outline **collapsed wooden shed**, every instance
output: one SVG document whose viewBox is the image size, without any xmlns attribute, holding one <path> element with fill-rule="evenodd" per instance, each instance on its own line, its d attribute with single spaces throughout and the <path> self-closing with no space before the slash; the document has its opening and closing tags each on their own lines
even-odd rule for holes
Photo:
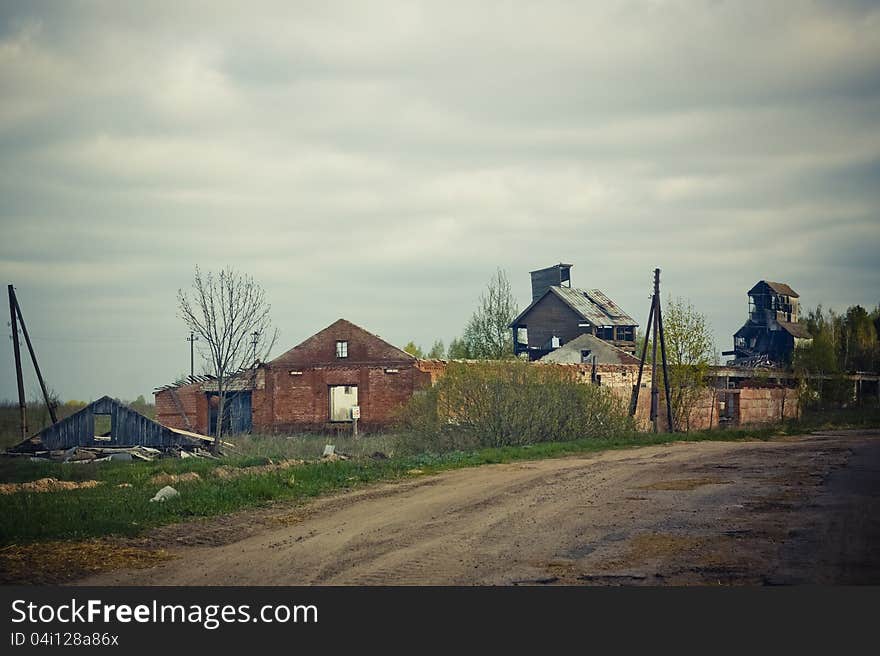
<svg viewBox="0 0 880 656">
<path fill-rule="evenodd" d="M 42 430 L 13 447 L 10 452 L 26 453 L 40 451 L 51 451 L 82 447 L 104 448 L 109 447 L 147 447 L 164 450 L 176 447 L 187 449 L 205 446 L 214 439 L 206 436 L 164 426 L 139 413 L 130 407 L 108 396 L 104 396 L 75 413 Z M 109 417 L 109 431 L 96 430 L 96 421 L 102 417 Z"/>
</svg>

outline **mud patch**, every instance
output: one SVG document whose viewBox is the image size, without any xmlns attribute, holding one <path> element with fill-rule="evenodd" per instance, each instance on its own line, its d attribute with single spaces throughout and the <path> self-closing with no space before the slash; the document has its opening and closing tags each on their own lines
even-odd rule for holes
<svg viewBox="0 0 880 656">
<path fill-rule="evenodd" d="M 121 568 L 141 569 L 151 567 L 172 558 L 165 549 L 147 549 L 129 545 L 115 539 L 94 539 L 83 541 L 53 541 L 0 547 L 0 584 L 25 584 L 38 585 L 64 583 L 88 575 Z"/>
<path fill-rule="evenodd" d="M 692 479 L 683 479 L 667 481 L 661 481 L 637 488 L 645 490 L 659 490 L 682 491 L 692 490 L 702 486 L 714 484 L 724 484 L 730 482 L 711 478 L 696 478 Z"/>
</svg>

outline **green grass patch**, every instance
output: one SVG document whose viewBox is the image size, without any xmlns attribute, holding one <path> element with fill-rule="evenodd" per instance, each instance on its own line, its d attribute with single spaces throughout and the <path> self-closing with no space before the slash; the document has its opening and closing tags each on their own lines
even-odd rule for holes
<svg viewBox="0 0 880 656">
<path fill-rule="evenodd" d="M 103 484 L 93 488 L 49 493 L 20 492 L 2 496 L 3 511 L 0 515 L 0 544 L 55 539 L 81 539 L 109 535 L 136 535 L 149 528 L 195 517 L 208 517 L 282 500 L 301 500 L 378 481 L 388 481 L 410 476 L 409 471 L 417 469 L 427 474 L 457 468 L 553 457 L 685 440 L 690 441 L 768 437 L 770 430 L 680 434 L 646 434 L 610 439 L 590 438 L 566 442 L 546 442 L 528 446 L 489 448 L 476 451 L 392 457 L 386 460 L 363 458 L 331 462 L 313 462 L 277 471 L 248 474 L 232 479 L 221 479 L 212 475 L 211 470 L 220 465 L 244 467 L 266 463 L 266 459 L 250 457 L 228 458 L 221 461 L 194 459 L 122 463 L 73 464 L 14 462 L 2 462 L 2 476 L 4 481 L 23 481 L 46 477 L 75 481 L 98 480 Z M 173 484 L 181 496 L 164 503 L 152 503 L 148 501 L 162 485 L 149 482 L 158 473 L 180 473 L 199 472 L 200 480 Z"/>
<path fill-rule="evenodd" d="M 784 426 L 667 434 L 640 433 L 608 438 L 595 438 L 440 453 L 405 454 L 398 436 L 378 436 L 345 446 L 321 436 L 296 438 L 257 436 L 236 446 L 252 451 L 218 461 L 206 459 L 167 459 L 150 462 L 117 462 L 78 464 L 31 462 L 21 459 L 0 459 L 0 482 L 24 482 L 48 477 L 70 481 L 100 480 L 98 487 L 58 492 L 19 492 L 0 496 L 0 545 L 48 540 L 84 539 L 110 535 L 133 536 L 153 527 L 197 517 L 209 517 L 280 501 L 300 502 L 323 494 L 381 481 L 390 481 L 412 476 L 409 472 L 415 469 L 427 474 L 458 468 L 591 453 L 675 442 L 766 440 L 775 435 L 802 433 L 810 429 L 880 426 L 880 418 L 860 412 L 836 421 L 827 415 L 811 417 Z M 211 473 L 218 466 L 245 468 L 269 463 L 269 457 L 315 456 L 327 441 L 337 443 L 337 450 L 362 454 L 350 460 L 327 462 L 309 462 L 291 468 L 245 474 L 235 478 L 220 478 Z M 196 471 L 201 479 L 173 484 L 181 496 L 164 503 L 153 503 L 148 500 L 163 486 L 150 480 L 159 473 L 178 474 Z M 367 455 L 380 450 L 390 458 L 373 460 Z M 379 448 L 380 440 L 384 440 L 385 450 Z"/>
</svg>

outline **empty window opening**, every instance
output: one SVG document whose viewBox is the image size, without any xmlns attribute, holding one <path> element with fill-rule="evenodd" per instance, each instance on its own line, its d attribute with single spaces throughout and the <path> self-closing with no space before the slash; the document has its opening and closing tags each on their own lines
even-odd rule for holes
<svg viewBox="0 0 880 656">
<path fill-rule="evenodd" d="M 581 362 L 584 363 L 589 362 L 589 361 L 591 354 L 591 350 L 589 349 L 582 349 L 581 352 Z"/>
<path fill-rule="evenodd" d="M 336 341 L 336 358 L 348 358 L 348 341 Z"/>
<path fill-rule="evenodd" d="M 112 418 L 110 414 L 93 414 L 94 426 L 93 434 L 96 440 L 108 441 L 112 439 Z"/>
<path fill-rule="evenodd" d="M 351 421 L 351 408 L 358 405 L 358 390 L 357 386 L 351 385 L 343 386 L 330 386 L 329 390 L 330 416 L 330 421 L 346 422 Z"/>
</svg>

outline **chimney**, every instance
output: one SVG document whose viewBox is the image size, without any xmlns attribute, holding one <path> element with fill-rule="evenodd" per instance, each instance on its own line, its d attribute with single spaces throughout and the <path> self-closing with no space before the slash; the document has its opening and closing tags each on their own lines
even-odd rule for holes
<svg viewBox="0 0 880 656">
<path fill-rule="evenodd" d="M 546 268 L 530 272 L 532 289 L 532 302 L 536 301 L 544 295 L 551 286 L 571 286 L 570 277 L 570 270 L 573 265 L 560 263 Z"/>
</svg>

